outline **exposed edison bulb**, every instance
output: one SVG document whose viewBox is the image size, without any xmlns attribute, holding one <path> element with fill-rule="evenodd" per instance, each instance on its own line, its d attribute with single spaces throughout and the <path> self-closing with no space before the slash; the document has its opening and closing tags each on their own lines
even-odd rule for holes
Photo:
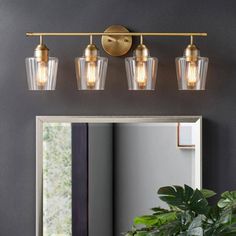
<svg viewBox="0 0 236 236">
<path fill-rule="evenodd" d="M 44 88 L 47 82 L 48 78 L 48 63 L 43 61 L 39 62 L 38 63 L 38 67 L 36 77 L 37 84 L 39 88 Z"/>
<path fill-rule="evenodd" d="M 147 83 L 147 72 L 146 63 L 144 62 L 138 62 L 136 66 L 136 78 L 138 85 L 140 89 L 144 89 L 146 87 Z"/>
<path fill-rule="evenodd" d="M 187 80 L 187 84 L 189 88 L 193 88 L 195 87 L 198 80 L 198 73 L 197 69 L 198 69 L 197 63 L 193 61 L 194 62 L 190 61 L 192 62 L 188 62 L 187 67 L 186 76 Z"/>
<path fill-rule="evenodd" d="M 88 62 L 87 65 L 87 85 L 89 88 L 93 88 L 95 87 L 96 79 L 96 62 Z"/>
</svg>

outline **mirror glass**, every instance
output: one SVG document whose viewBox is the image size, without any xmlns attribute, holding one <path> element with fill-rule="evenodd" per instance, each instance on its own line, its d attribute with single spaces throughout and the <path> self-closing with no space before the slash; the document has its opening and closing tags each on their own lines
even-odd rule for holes
<svg viewBox="0 0 236 236">
<path fill-rule="evenodd" d="M 182 185 L 186 184 L 194 188 L 201 188 L 201 118 L 197 117 L 193 118 L 186 117 L 176 118 L 176 121 L 165 119 L 144 119 L 131 119 L 114 118 L 98 119 L 87 118 L 79 119 L 42 117 L 37 120 L 37 174 L 36 235 L 51 236 L 93 236 L 97 235 L 110 236 L 117 236 L 131 229 L 134 217 L 150 213 L 149 209 L 155 206 L 166 206 L 157 198 L 157 191 L 160 187 L 168 185 Z"/>
</svg>

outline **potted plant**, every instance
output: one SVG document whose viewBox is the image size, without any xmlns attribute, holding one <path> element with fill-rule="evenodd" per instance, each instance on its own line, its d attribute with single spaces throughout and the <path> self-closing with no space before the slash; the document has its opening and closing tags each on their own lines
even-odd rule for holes
<svg viewBox="0 0 236 236">
<path fill-rule="evenodd" d="M 209 205 L 208 198 L 215 196 L 215 192 L 206 189 L 200 190 L 195 190 L 185 184 L 184 187 L 176 186 L 169 186 L 163 187 L 158 190 L 159 198 L 168 204 L 169 208 L 165 209 L 158 207 L 152 208 L 153 214 L 141 216 L 134 219 L 134 224 L 133 229 L 125 234 L 125 236 L 225 236 L 232 235 L 236 236 L 236 191 L 229 191 L 222 193 L 219 201 L 214 205 Z"/>
</svg>

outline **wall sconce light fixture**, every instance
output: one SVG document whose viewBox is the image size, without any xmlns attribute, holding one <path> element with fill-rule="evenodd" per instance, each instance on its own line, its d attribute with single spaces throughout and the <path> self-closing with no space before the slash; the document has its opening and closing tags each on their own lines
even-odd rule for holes
<svg viewBox="0 0 236 236">
<path fill-rule="evenodd" d="M 43 42 L 43 38 L 44 37 L 40 36 L 40 43 L 35 49 L 34 53 L 34 57 L 30 57 L 25 60 L 26 64 L 26 68 L 28 85 L 29 90 L 55 90 L 56 84 L 57 73 L 58 63 L 58 59 L 55 57 L 49 57 L 49 50 Z"/>
<path fill-rule="evenodd" d="M 54 57 L 49 57 L 49 50 L 43 42 L 43 36 L 90 36 L 90 43 L 86 48 L 83 56 L 75 59 L 76 76 L 79 90 L 103 90 L 105 86 L 106 75 L 108 63 L 108 59 L 100 56 L 98 49 L 92 42 L 93 36 L 102 36 L 102 44 L 104 51 L 113 56 L 121 56 L 127 53 L 132 46 L 132 36 L 140 36 L 140 43 L 135 49 L 133 57 L 125 58 L 126 70 L 129 90 L 155 90 L 158 59 L 150 56 L 148 48 L 143 43 L 143 36 L 170 36 L 168 37 L 178 36 L 191 37 L 191 42 L 185 50 L 183 57 L 176 58 L 176 67 L 178 84 L 179 90 L 204 90 L 206 79 L 208 63 L 208 58 L 204 57 L 200 57 L 200 52 L 193 43 L 193 37 L 198 37 L 207 36 L 207 33 L 159 33 L 129 32 L 125 27 L 118 25 L 112 25 L 104 32 L 92 33 L 26 33 L 27 36 L 40 36 L 40 43 L 35 50 L 34 57 L 26 58 L 26 67 L 29 90 L 55 90 L 56 84 L 56 79 L 58 63 L 58 59 Z"/>
<path fill-rule="evenodd" d="M 208 58 L 206 57 L 200 57 L 200 52 L 198 48 L 193 44 L 193 36 L 191 36 L 191 41 L 190 43 L 185 50 L 184 53 L 183 57 L 176 58 L 176 70 L 177 74 L 178 86 L 179 90 L 204 90 L 205 88 L 206 79 L 208 64 Z"/>
<path fill-rule="evenodd" d="M 90 37 L 90 43 L 86 48 L 84 52 L 84 56 L 83 57 L 79 57 L 75 59 L 76 74 L 78 87 L 79 90 L 103 90 L 105 86 L 106 72 L 107 71 L 108 59 L 104 57 L 99 57 L 99 52 L 96 46 L 93 44 L 92 39 L 92 34 Z"/>
<path fill-rule="evenodd" d="M 128 86 L 129 90 L 153 90 L 155 89 L 156 79 L 158 60 L 158 59 L 154 57 L 150 57 L 149 51 L 147 47 L 143 44 L 143 37 L 141 34 L 140 39 L 140 43 L 137 47 L 134 52 L 133 57 L 129 57 L 125 59 L 127 77 L 128 81 Z"/>
</svg>

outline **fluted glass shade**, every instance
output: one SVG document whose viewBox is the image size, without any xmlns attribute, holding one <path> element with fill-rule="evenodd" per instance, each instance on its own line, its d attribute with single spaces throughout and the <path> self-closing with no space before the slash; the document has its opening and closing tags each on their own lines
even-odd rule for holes
<svg viewBox="0 0 236 236">
<path fill-rule="evenodd" d="M 26 61 L 26 69 L 28 85 L 29 90 L 55 90 L 56 86 L 57 71 L 58 65 L 58 59 L 54 57 L 49 57 L 49 58 L 48 62 L 38 61 L 37 61 L 35 57 L 28 57 L 30 58 L 26 58 L 25 63 Z"/>
<path fill-rule="evenodd" d="M 125 59 L 126 71 L 128 83 L 128 89 L 131 90 L 154 90 L 156 85 L 156 79 L 158 63 L 158 59 L 154 57 L 149 57 L 144 61 L 137 61 L 136 57 L 130 57 Z"/>
<path fill-rule="evenodd" d="M 95 61 L 87 61 L 85 57 L 81 57 L 75 58 L 75 64 L 77 81 L 78 89 L 81 90 L 104 90 L 105 86 L 106 75 L 108 63 L 108 59 L 107 58 L 98 56 Z"/>
<path fill-rule="evenodd" d="M 204 57 L 198 57 L 196 61 L 190 61 L 185 57 L 178 57 L 180 58 L 176 58 L 176 70 L 177 74 L 178 86 L 179 90 L 205 90 L 206 78 L 207 74 L 208 62 L 208 58 Z"/>
</svg>

